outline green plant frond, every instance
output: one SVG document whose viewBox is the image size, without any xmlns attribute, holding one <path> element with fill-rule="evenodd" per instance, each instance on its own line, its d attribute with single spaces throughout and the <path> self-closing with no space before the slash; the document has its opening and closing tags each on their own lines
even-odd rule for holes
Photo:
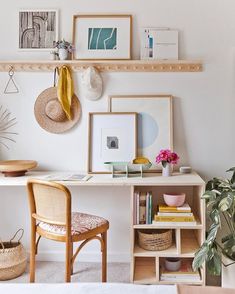
<svg viewBox="0 0 235 294">
<path fill-rule="evenodd" d="M 212 258 L 207 260 L 207 264 L 208 272 L 213 275 L 220 275 L 221 273 L 221 258 L 217 251 L 215 251 L 213 252 L 213 256 Z"/>
<path fill-rule="evenodd" d="M 209 245 L 212 245 L 214 241 L 216 238 L 218 230 L 220 226 L 220 224 L 218 223 L 212 223 L 212 224 L 209 229 L 208 234 L 208 235 L 205 242 Z"/>
<path fill-rule="evenodd" d="M 205 201 L 207 205 L 207 214 L 209 215 L 211 222 L 205 241 L 196 253 L 193 262 L 193 269 L 196 270 L 200 268 L 206 260 L 209 273 L 215 275 L 219 275 L 221 272 L 221 257 L 223 254 L 235 261 L 235 167 L 231 167 L 227 172 L 232 172 L 231 180 L 215 177 L 206 183 L 206 190 L 202 197 Z M 222 241 L 218 242 L 218 231 Z M 229 231 L 225 230 L 226 224 Z"/>
<path fill-rule="evenodd" d="M 216 224 L 220 224 L 220 218 L 219 209 L 218 211 L 217 206 L 215 206 L 215 208 L 211 211 L 210 216 L 210 218 L 212 221 L 213 222 Z"/>
<path fill-rule="evenodd" d="M 218 206 L 219 209 L 223 212 L 227 210 L 231 207 L 234 202 L 234 197 L 233 192 L 227 192 L 225 193 L 224 191 L 224 195 L 226 195 L 220 202 Z"/>
<path fill-rule="evenodd" d="M 212 191 L 205 191 L 205 192 L 202 196 L 201 198 L 203 199 L 210 200 L 208 201 L 216 200 L 216 191 L 215 193 L 212 189 Z"/>
<path fill-rule="evenodd" d="M 205 241 L 203 244 L 195 254 L 195 255 L 192 265 L 194 271 L 195 271 L 202 267 L 202 265 L 204 262 L 206 260 L 209 249 L 209 247 L 207 243 Z"/>
</svg>

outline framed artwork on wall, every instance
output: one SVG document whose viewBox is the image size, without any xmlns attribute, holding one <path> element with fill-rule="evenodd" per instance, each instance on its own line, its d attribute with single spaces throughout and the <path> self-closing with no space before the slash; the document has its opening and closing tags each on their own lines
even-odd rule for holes
<svg viewBox="0 0 235 294">
<path fill-rule="evenodd" d="M 152 172 L 161 170 L 161 166 L 155 163 L 155 158 L 161 149 L 173 149 L 172 103 L 173 97 L 170 95 L 124 95 L 120 96 L 109 96 L 109 112 L 138 112 L 138 156 L 147 157 L 151 161 L 152 165 L 149 171 Z"/>
<path fill-rule="evenodd" d="M 75 49 L 73 53 L 73 59 L 131 59 L 132 31 L 132 15 L 75 15 L 73 19 L 73 42 Z"/>
<path fill-rule="evenodd" d="M 130 162 L 136 157 L 137 151 L 137 113 L 130 112 L 126 113 L 118 113 L 100 112 L 95 113 L 89 113 L 89 128 L 88 135 L 89 133 L 88 144 L 88 173 L 109 173 L 105 167 L 104 162 Z"/>
<path fill-rule="evenodd" d="M 54 42 L 58 40 L 58 10 L 45 10 L 42 9 L 38 10 L 19 10 L 19 50 L 30 50 L 32 51 L 37 50 L 43 50 L 47 51 L 53 49 Z"/>
</svg>

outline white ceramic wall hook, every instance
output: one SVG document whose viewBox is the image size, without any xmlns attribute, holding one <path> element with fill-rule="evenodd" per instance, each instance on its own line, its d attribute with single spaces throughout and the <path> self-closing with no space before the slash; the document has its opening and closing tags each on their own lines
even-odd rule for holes
<svg viewBox="0 0 235 294">
<path fill-rule="evenodd" d="M 19 89 L 16 84 L 13 77 L 14 77 L 14 67 L 12 66 L 11 65 L 8 72 L 9 78 L 9 79 L 5 88 L 4 93 L 5 94 L 14 94 L 19 93 Z"/>
</svg>

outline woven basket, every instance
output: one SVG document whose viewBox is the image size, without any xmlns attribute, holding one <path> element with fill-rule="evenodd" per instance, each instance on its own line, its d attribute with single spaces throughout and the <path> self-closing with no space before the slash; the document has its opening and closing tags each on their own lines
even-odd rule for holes
<svg viewBox="0 0 235 294">
<path fill-rule="evenodd" d="M 164 250 L 168 248 L 172 245 L 172 230 L 170 229 L 168 230 L 138 230 L 138 242 L 140 247 L 146 250 L 153 251 L 159 251 Z"/>
<path fill-rule="evenodd" d="M 27 261 L 27 257 L 25 249 L 19 241 L 22 238 L 23 234 L 22 235 L 18 242 L 12 242 L 16 235 L 20 230 L 15 234 L 15 235 L 10 242 L 1 242 L 1 239 L 0 241 L 0 245 L 3 249 L 0 249 L 0 279 L 1 281 L 13 279 L 19 276 L 23 273 L 25 272 Z"/>
</svg>

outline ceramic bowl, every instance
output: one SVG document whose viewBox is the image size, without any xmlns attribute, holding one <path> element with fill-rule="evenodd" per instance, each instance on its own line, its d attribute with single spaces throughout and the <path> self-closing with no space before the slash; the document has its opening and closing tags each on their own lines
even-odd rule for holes
<svg viewBox="0 0 235 294">
<path fill-rule="evenodd" d="M 173 206 L 178 207 L 183 205 L 185 201 L 185 193 L 180 193 L 182 194 L 163 194 L 163 196 L 165 203 L 169 206 Z"/>
<path fill-rule="evenodd" d="M 180 269 L 181 265 L 181 259 L 177 258 L 165 258 L 165 266 L 166 270 L 171 271 L 178 271 Z"/>
</svg>

